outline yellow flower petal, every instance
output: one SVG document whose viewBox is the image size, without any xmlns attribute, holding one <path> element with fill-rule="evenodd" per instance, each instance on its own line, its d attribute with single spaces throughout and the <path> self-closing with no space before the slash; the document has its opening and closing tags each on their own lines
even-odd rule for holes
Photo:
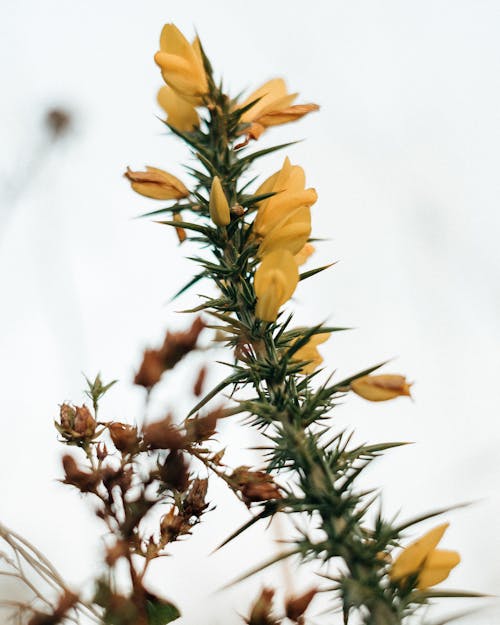
<svg viewBox="0 0 500 625">
<path fill-rule="evenodd" d="M 160 49 L 155 56 L 155 61 L 161 69 L 164 80 L 169 85 L 178 93 L 188 99 L 194 104 L 201 104 L 202 96 L 208 92 L 208 84 L 203 64 L 199 42 L 197 39 L 191 45 L 184 36 L 174 24 L 167 24 L 163 27 L 160 39 Z"/>
<path fill-rule="evenodd" d="M 159 91 L 157 98 L 159 105 L 164 109 L 167 114 L 167 120 L 170 125 L 183 132 L 189 132 L 199 125 L 199 116 L 194 106 L 175 92 L 170 86 L 162 86 Z"/>
<path fill-rule="evenodd" d="M 254 105 L 244 112 L 241 117 L 241 123 L 250 124 L 243 132 L 253 139 L 258 139 L 267 127 L 281 124 L 297 120 L 310 112 L 319 108 L 316 104 L 293 105 L 298 93 L 288 94 L 285 83 L 282 79 L 274 79 L 267 82 L 254 92 L 239 106 L 243 108 L 255 101 Z"/>
<path fill-rule="evenodd" d="M 255 313 L 258 318 L 267 321 L 275 321 L 280 308 L 292 295 L 298 283 L 299 276 L 297 266 L 291 253 L 286 250 L 281 249 L 270 252 L 266 255 L 255 273 L 254 286 L 257 302 Z"/>
<path fill-rule="evenodd" d="M 401 375 L 389 374 L 384 374 L 380 375 L 369 375 L 358 378 L 350 384 L 351 390 L 360 396 L 370 401 L 384 401 L 393 399 L 399 396 L 410 396 L 410 384 L 407 383 L 405 377 Z"/>
<path fill-rule="evenodd" d="M 128 168 L 124 175 L 131 181 L 131 186 L 136 192 L 149 198 L 162 200 L 179 199 L 189 196 L 189 191 L 182 182 L 176 177 L 169 173 L 157 168 L 147 166 L 145 172 L 133 171 Z"/>
<path fill-rule="evenodd" d="M 448 577 L 452 569 L 458 565 L 461 560 L 460 556 L 457 551 L 439 550 L 435 550 L 429 554 L 425 561 L 423 568 L 418 577 L 417 588 L 424 589 L 440 583 Z"/>
<path fill-rule="evenodd" d="M 293 359 L 299 361 L 310 361 L 301 369 L 301 373 L 305 374 L 309 374 L 314 372 L 318 366 L 322 365 L 323 358 L 316 347 L 330 339 L 331 333 L 326 332 L 313 335 L 306 344 L 295 353 Z"/>
<path fill-rule="evenodd" d="M 447 522 L 434 528 L 404 549 L 396 559 L 391 569 L 390 576 L 394 581 L 407 577 L 418 572 L 426 559 L 436 547 L 442 538 L 449 525 Z"/>
</svg>

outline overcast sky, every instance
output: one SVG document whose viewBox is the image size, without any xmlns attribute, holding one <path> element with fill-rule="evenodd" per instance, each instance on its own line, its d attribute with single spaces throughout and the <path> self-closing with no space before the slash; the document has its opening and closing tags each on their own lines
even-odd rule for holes
<svg viewBox="0 0 500 625">
<path fill-rule="evenodd" d="M 3 0 L 1 7 L 3 72 L 0 231 L 0 363 L 2 431 L 0 461 L 1 519 L 37 543 L 76 586 L 92 576 L 101 528 L 79 498 L 59 485 L 61 452 L 52 424 L 62 400 L 81 401 L 82 372 L 121 380 L 103 405 L 108 418 L 132 420 L 142 410 L 143 394 L 130 383 L 142 349 L 158 340 L 167 327 L 183 327 L 188 320 L 174 312 L 195 303 L 196 290 L 170 305 L 167 299 L 192 275 L 193 265 L 183 258 L 171 231 L 132 217 L 158 206 L 132 193 L 121 175 L 126 167 L 159 166 L 187 179 L 180 163 L 188 157 L 184 148 L 165 134 L 154 98 L 162 79 L 152 59 L 163 23 L 173 21 L 191 38 L 196 28 L 217 71 L 233 94 L 281 75 L 304 102 L 319 102 L 321 113 L 267 133 L 260 144 L 307 139 L 287 150 L 292 162 L 304 166 L 308 184 L 317 188 L 319 200 L 313 209 L 313 234 L 329 239 L 318 247 L 314 263 L 341 261 L 329 271 L 301 285 L 294 299 L 298 320 L 307 324 L 325 320 L 357 329 L 331 339 L 323 349 L 327 367 L 347 374 L 388 358 L 396 358 L 385 370 L 404 373 L 414 382 L 414 400 L 375 405 L 354 397 L 337 409 L 333 427 L 355 427 L 359 441 L 408 440 L 417 444 L 390 453 L 372 469 L 367 481 L 382 486 L 386 510 L 407 517 L 438 507 L 474 500 L 475 506 L 447 515 L 451 523 L 444 547 L 460 550 L 463 560 L 445 586 L 499 594 L 500 581 L 498 414 L 500 267 L 498 146 L 500 142 L 500 5 L 497 0 L 370 0 L 211 2 L 52 0 Z M 282 584 L 279 568 L 223 593 L 212 593 L 274 548 L 260 526 L 215 556 L 207 555 L 248 513 L 218 485 L 210 492 L 218 507 L 187 543 L 173 547 L 174 557 L 157 567 L 152 584 L 184 609 L 184 623 L 236 623 L 263 582 Z M 41 167 L 35 167 L 38 151 L 43 152 L 42 115 L 51 106 L 65 107 L 73 116 L 72 133 L 48 152 Z M 182 408 L 183 384 L 191 384 L 193 362 L 187 362 L 153 404 L 159 415 L 169 407 Z M 220 440 L 231 447 L 233 462 L 253 461 L 241 448 L 253 443 L 236 422 L 224 428 Z M 263 159 L 259 173 L 269 175 L 281 165 L 282 154 Z M 488 615 L 473 617 L 463 623 L 490 623 L 500 612 L 494 605 Z M 463 606 L 450 601 L 439 605 L 441 614 Z M 313 583 L 310 573 L 302 573 L 298 591 Z M 319 615 L 314 622 L 332 622 Z"/>
</svg>

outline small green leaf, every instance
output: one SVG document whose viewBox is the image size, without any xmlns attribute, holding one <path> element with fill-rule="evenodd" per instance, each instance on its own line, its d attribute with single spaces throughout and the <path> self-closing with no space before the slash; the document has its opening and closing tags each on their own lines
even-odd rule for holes
<svg viewBox="0 0 500 625">
<path fill-rule="evenodd" d="M 172 603 L 159 600 L 159 599 L 155 597 L 147 600 L 146 603 L 149 625 L 165 625 L 179 618 L 181 614 L 177 607 Z"/>
</svg>

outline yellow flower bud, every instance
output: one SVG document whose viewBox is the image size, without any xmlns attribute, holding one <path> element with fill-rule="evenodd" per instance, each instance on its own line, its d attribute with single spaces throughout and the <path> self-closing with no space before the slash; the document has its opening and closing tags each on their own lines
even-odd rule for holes
<svg viewBox="0 0 500 625">
<path fill-rule="evenodd" d="M 288 94 L 285 83 L 283 79 L 274 79 L 267 82 L 254 92 L 241 104 L 241 109 L 254 101 L 259 100 L 241 116 L 241 122 L 251 124 L 249 128 L 244 131 L 251 139 L 258 139 L 267 127 L 295 121 L 312 111 L 318 110 L 319 106 L 315 104 L 292 105 L 298 94 Z"/>
<path fill-rule="evenodd" d="M 393 374 L 382 374 L 380 375 L 369 375 L 361 377 L 351 382 L 350 387 L 353 392 L 366 399 L 372 401 L 386 401 L 401 396 L 411 396 L 410 391 L 411 384 L 407 384 L 405 376 Z"/>
<path fill-rule="evenodd" d="M 170 87 L 166 85 L 160 88 L 157 98 L 159 104 L 167 114 L 167 122 L 181 132 L 189 132 L 199 126 L 199 117 L 194 105 L 182 97 Z"/>
<path fill-rule="evenodd" d="M 173 175 L 155 167 L 146 166 L 146 172 L 132 171 L 128 168 L 124 175 L 131 181 L 131 186 L 137 193 L 150 198 L 162 200 L 179 199 L 189 196 L 189 191 L 181 181 Z"/>
<path fill-rule="evenodd" d="M 456 551 L 441 550 L 435 549 L 450 524 L 446 523 L 434 528 L 404 549 L 396 559 L 390 571 L 391 581 L 404 583 L 409 576 L 417 575 L 417 587 L 422 590 L 435 585 L 445 580 L 453 568 L 459 564 L 460 556 Z"/>
<path fill-rule="evenodd" d="M 255 312 L 256 317 L 265 321 L 275 321 L 280 308 L 292 295 L 298 283 L 299 276 L 296 263 L 292 255 L 288 250 L 278 249 L 266 255 L 255 273 L 254 288 L 257 301 Z"/>
<path fill-rule="evenodd" d="M 228 202 L 221 183 L 219 177 L 215 176 L 213 179 L 210 194 L 210 200 L 209 205 L 211 220 L 218 226 L 227 226 L 230 222 L 230 210 Z"/>
<path fill-rule="evenodd" d="M 203 97 L 208 91 L 208 84 L 204 68 L 200 45 L 197 38 L 191 45 L 184 36 L 174 24 L 166 24 L 163 28 L 160 38 L 160 50 L 155 55 L 155 61 L 160 68 L 165 82 L 180 95 L 194 104 L 201 104 Z"/>
<path fill-rule="evenodd" d="M 301 373 L 306 374 L 313 373 L 318 366 L 323 362 L 323 359 L 317 348 L 317 346 L 327 341 L 330 337 L 332 333 L 319 333 L 312 336 L 306 344 L 295 352 L 293 359 L 299 361 L 310 361 L 301 369 Z"/>
<path fill-rule="evenodd" d="M 310 235 L 311 229 L 311 223 L 310 206 L 316 202 L 317 196 L 315 189 L 305 189 L 305 175 L 303 169 L 298 166 L 292 166 L 287 157 L 281 169 L 270 177 L 256 190 L 256 195 L 271 193 L 276 194 L 259 203 L 258 210 L 253 229 L 254 235 L 262 242 L 258 253 L 262 255 L 279 248 L 287 249 L 293 254 L 297 254 L 305 245 Z"/>
</svg>

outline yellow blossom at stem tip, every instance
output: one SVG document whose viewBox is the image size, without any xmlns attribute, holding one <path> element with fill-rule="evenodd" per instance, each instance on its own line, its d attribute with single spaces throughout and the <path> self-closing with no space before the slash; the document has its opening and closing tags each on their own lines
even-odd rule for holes
<svg viewBox="0 0 500 625">
<path fill-rule="evenodd" d="M 129 167 L 123 176 L 129 179 L 133 190 L 142 195 L 153 199 L 164 200 L 179 199 L 189 196 L 189 191 L 181 181 L 176 177 L 169 173 L 157 168 L 146 166 L 146 171 L 142 172 L 138 171 L 132 171 Z"/>
<path fill-rule="evenodd" d="M 280 307 L 291 297 L 298 283 L 299 277 L 297 265 L 291 253 L 287 250 L 279 249 L 267 254 L 256 271 L 254 281 L 254 289 L 257 300 L 255 312 L 256 317 L 265 321 L 271 322 L 276 320 Z"/>
<path fill-rule="evenodd" d="M 460 564 L 460 555 L 455 551 L 441 550 L 435 549 L 449 526 L 448 522 L 434 528 L 404 549 L 396 559 L 392 566 L 389 574 L 392 581 L 398 583 L 404 583 L 410 576 L 417 575 L 416 585 L 421 591 L 445 580 L 453 568 Z"/>
<path fill-rule="evenodd" d="M 183 98 L 169 86 L 165 84 L 158 92 L 157 99 L 158 103 L 164 110 L 167 114 L 167 123 L 182 132 L 189 132 L 199 126 L 199 117 L 195 107 L 187 100 Z"/>
<path fill-rule="evenodd" d="M 411 384 L 407 383 L 405 376 L 394 374 L 382 374 L 380 375 L 371 375 L 363 376 L 351 382 L 350 387 L 353 392 L 367 400 L 372 401 L 384 401 L 393 399 L 399 396 L 411 396 L 410 391 Z"/>
<path fill-rule="evenodd" d="M 180 95 L 194 104 L 201 104 L 203 97 L 208 91 L 208 83 L 204 67 L 200 44 L 196 37 L 192 45 L 174 24 L 165 24 L 162 30 L 160 38 L 160 49 L 155 55 L 155 61 L 161 70 L 162 76 L 166 83 Z"/>
<path fill-rule="evenodd" d="M 210 192 L 210 198 L 209 205 L 211 220 L 218 226 L 227 226 L 230 222 L 230 207 L 221 183 L 219 177 L 215 176 L 213 179 Z"/>
<path fill-rule="evenodd" d="M 241 117 L 241 122 L 251 125 L 241 133 L 246 135 L 251 139 L 258 139 L 267 127 L 284 124 L 299 119 L 310 112 L 318 110 L 319 106 L 315 104 L 292 105 L 298 94 L 288 94 L 284 80 L 279 78 L 268 81 L 250 95 L 239 107 L 242 108 L 257 100 Z"/>
</svg>

